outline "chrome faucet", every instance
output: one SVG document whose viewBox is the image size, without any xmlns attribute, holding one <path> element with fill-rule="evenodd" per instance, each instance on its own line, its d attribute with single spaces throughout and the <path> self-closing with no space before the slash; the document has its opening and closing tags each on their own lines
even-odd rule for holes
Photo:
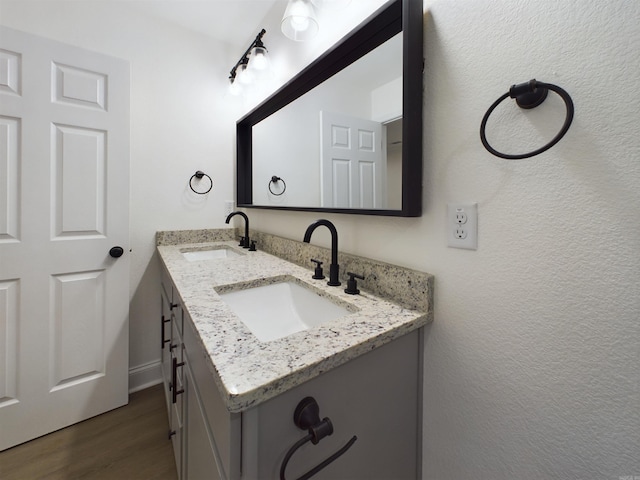
<svg viewBox="0 0 640 480">
<path fill-rule="evenodd" d="M 324 225 L 331 231 L 331 259 L 329 281 L 326 283 L 331 286 L 337 286 L 341 285 L 339 278 L 338 251 L 338 233 L 333 223 L 325 219 L 320 219 L 310 225 L 306 230 L 303 241 L 306 243 L 310 243 L 311 236 L 314 230 L 319 226 Z"/>
<path fill-rule="evenodd" d="M 242 240 L 241 245 L 245 248 L 250 248 L 249 229 L 249 220 L 246 214 L 240 211 L 231 212 L 227 217 L 225 221 L 226 224 L 229 224 L 231 218 L 236 215 L 239 215 L 243 217 L 245 221 L 245 234 Z"/>
</svg>

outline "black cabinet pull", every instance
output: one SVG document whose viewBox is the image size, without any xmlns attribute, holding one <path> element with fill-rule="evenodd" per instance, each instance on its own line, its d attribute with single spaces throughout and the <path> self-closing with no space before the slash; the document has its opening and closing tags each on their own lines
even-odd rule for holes
<svg viewBox="0 0 640 480">
<path fill-rule="evenodd" d="M 164 349 L 165 345 L 165 343 L 169 343 L 171 340 L 165 338 L 165 325 L 163 324 L 170 322 L 170 319 L 165 319 L 164 314 L 161 318 L 161 349 Z"/>
<path fill-rule="evenodd" d="M 172 402 L 174 405 L 177 401 L 177 395 L 184 393 L 184 389 L 178 390 L 177 385 L 177 368 L 184 366 L 185 362 L 178 362 L 176 356 L 172 360 L 172 383 L 173 387 L 172 392 Z"/>
</svg>

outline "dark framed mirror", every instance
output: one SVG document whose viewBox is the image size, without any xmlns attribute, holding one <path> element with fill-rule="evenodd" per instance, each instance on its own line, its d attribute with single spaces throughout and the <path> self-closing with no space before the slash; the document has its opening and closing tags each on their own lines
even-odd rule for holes
<svg viewBox="0 0 640 480">
<path fill-rule="evenodd" d="M 423 63 L 422 0 L 391 0 L 340 41 L 254 109 L 237 122 L 237 207 L 412 217 L 422 214 L 422 83 Z"/>
</svg>

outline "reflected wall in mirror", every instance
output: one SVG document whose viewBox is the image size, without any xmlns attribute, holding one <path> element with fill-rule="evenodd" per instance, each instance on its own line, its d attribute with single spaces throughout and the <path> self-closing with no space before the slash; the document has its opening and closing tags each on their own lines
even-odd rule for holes
<svg viewBox="0 0 640 480">
<path fill-rule="evenodd" d="M 246 207 L 402 216 L 421 216 L 422 184 L 422 3 L 418 0 L 394 0 L 386 5 L 335 46 L 237 123 L 238 206 Z M 277 183 L 271 182 L 274 176 L 283 179 Z"/>
<path fill-rule="evenodd" d="M 253 154 L 253 203 L 259 205 L 341 208 L 401 209 L 401 174 L 401 154 L 388 158 L 387 125 L 402 119 L 402 34 L 400 33 L 377 48 L 277 112 L 253 126 L 252 134 Z M 287 188 L 282 195 L 274 195 L 267 186 L 274 173 L 286 180 Z"/>
</svg>

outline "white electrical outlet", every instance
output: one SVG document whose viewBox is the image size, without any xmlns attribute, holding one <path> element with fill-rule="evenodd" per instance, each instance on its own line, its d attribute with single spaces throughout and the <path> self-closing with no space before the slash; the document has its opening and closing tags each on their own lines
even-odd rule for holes
<svg viewBox="0 0 640 480">
<path fill-rule="evenodd" d="M 224 202 L 225 208 L 225 214 L 228 215 L 233 212 L 234 206 L 235 205 L 233 200 L 228 200 Z"/>
<path fill-rule="evenodd" d="M 447 209 L 447 228 L 446 226 L 448 245 L 449 247 L 475 250 L 477 249 L 477 203 L 472 204 L 448 204 Z"/>
</svg>

